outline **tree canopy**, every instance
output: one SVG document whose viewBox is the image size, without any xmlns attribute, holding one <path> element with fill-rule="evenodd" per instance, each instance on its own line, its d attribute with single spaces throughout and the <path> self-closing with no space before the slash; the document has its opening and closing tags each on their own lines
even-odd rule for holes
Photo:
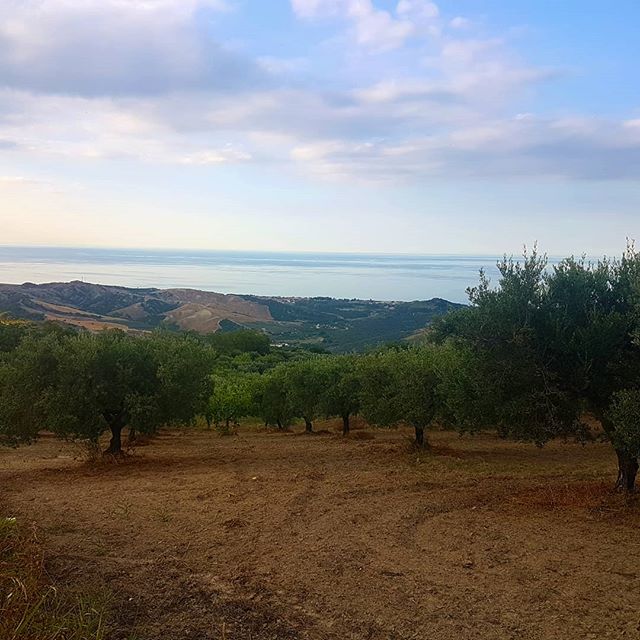
<svg viewBox="0 0 640 640">
<path fill-rule="evenodd" d="M 499 265 L 500 281 L 494 289 L 483 274 L 479 286 L 469 290 L 471 307 L 448 315 L 438 324 L 436 336 L 454 340 L 468 355 L 474 372 L 466 368 L 467 390 L 450 404 L 460 423 L 469 428 L 496 427 L 503 435 L 542 444 L 555 437 L 573 436 L 584 440 L 593 435 L 586 419 L 589 413 L 599 420 L 606 435 L 615 447 L 619 462 L 618 487 L 633 490 L 638 465 L 637 452 L 630 444 L 629 429 L 633 430 L 629 417 L 633 412 L 633 391 L 640 387 L 640 351 L 637 339 L 640 283 L 640 256 L 631 246 L 619 260 L 605 259 L 595 263 L 582 259 L 568 258 L 553 266 L 535 251 L 520 262 L 505 258 Z"/>
<path fill-rule="evenodd" d="M 382 426 L 392 426 L 403 422 L 413 427 L 415 431 L 415 444 L 419 447 L 426 447 L 425 431 L 437 417 L 439 409 L 438 387 L 439 379 L 436 365 L 437 349 L 430 345 L 405 349 L 390 349 L 363 358 L 361 365 L 361 406 L 363 415 L 369 422 Z"/>
<path fill-rule="evenodd" d="M 0 428 L 5 440 L 16 442 L 34 439 L 39 429 L 46 428 L 63 437 L 80 438 L 96 441 L 105 430 L 112 432 L 109 453 L 118 454 L 122 451 L 121 434 L 124 426 L 147 432 L 172 421 L 187 422 L 201 412 L 208 395 L 208 379 L 213 353 L 187 336 L 154 335 L 146 337 L 133 337 L 119 331 L 106 331 L 98 334 L 86 333 L 51 335 L 41 338 L 27 338 L 5 357 L 0 370 Z"/>
</svg>

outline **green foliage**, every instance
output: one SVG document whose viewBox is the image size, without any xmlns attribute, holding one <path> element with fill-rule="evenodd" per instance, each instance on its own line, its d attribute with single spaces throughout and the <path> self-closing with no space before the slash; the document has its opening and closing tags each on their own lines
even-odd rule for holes
<svg viewBox="0 0 640 640">
<path fill-rule="evenodd" d="M 327 416 L 339 416 L 344 419 L 360 411 L 360 396 L 362 388 L 362 378 L 358 364 L 359 358 L 355 356 L 336 356 L 322 360 L 322 364 L 326 378 L 324 385 L 324 392 L 321 400 L 322 410 Z"/>
<path fill-rule="evenodd" d="M 394 341 L 402 340 L 423 329 L 436 318 L 460 306 L 440 299 L 410 302 L 385 302 L 361 300 L 343 300 L 324 297 L 287 300 L 245 296 L 248 300 L 268 305 L 272 318 L 278 322 L 262 323 L 258 325 L 272 336 L 273 341 L 301 346 L 310 350 L 316 348 L 335 353 L 359 352 Z"/>
<path fill-rule="evenodd" d="M 264 420 L 265 424 L 277 426 L 281 428 L 287 427 L 294 416 L 294 410 L 291 404 L 287 379 L 287 370 L 283 365 L 254 378 L 253 393 L 253 403 L 257 414 Z"/>
<path fill-rule="evenodd" d="M 583 259 L 568 258 L 550 269 L 546 258 L 534 252 L 521 262 L 505 259 L 498 265 L 501 275 L 498 288 L 492 289 L 483 274 L 479 286 L 468 291 L 472 306 L 447 316 L 438 323 L 434 336 L 452 340 L 467 360 L 460 387 L 456 389 L 449 371 L 447 386 L 455 391 L 450 407 L 466 428 L 494 425 L 503 435 L 542 444 L 554 437 L 572 436 L 583 439 L 590 435 L 583 419 L 587 411 L 599 418 L 615 447 L 626 446 L 616 433 L 618 427 L 609 416 L 609 408 L 617 393 L 640 382 L 640 349 L 633 339 L 639 328 L 637 306 L 640 287 L 640 255 L 630 246 L 620 260 L 604 260 L 592 264 Z"/>
<path fill-rule="evenodd" d="M 438 375 L 438 395 L 440 400 L 439 417 L 443 424 L 456 429 L 461 432 L 475 432 L 483 428 L 491 428 L 495 426 L 487 417 L 493 415 L 491 409 L 494 404 L 491 393 L 481 375 L 481 363 L 475 352 L 460 342 L 449 341 L 439 347 L 436 366 Z"/>
<path fill-rule="evenodd" d="M 0 313 L 0 358 L 18 347 L 22 340 L 28 337 L 44 337 L 49 335 L 58 336 L 71 335 L 75 332 L 71 329 L 52 322 L 44 322 L 38 323 L 21 320 L 12 320 L 6 316 L 6 314 Z"/>
<path fill-rule="evenodd" d="M 217 426 L 227 432 L 231 423 L 236 422 L 241 418 L 250 414 L 253 410 L 254 376 L 249 374 L 236 374 L 217 375 L 213 376 L 213 392 L 209 399 L 208 415 L 214 420 Z"/>
<path fill-rule="evenodd" d="M 369 422 L 382 426 L 393 426 L 403 422 L 416 428 L 416 443 L 422 446 L 424 430 L 428 428 L 438 416 L 440 401 L 438 393 L 439 379 L 437 365 L 438 348 L 430 345 L 399 350 L 391 349 L 364 357 L 361 363 L 361 379 L 362 383 L 361 402 L 363 415 Z"/>
<path fill-rule="evenodd" d="M 283 374 L 287 389 L 288 401 L 294 415 L 304 418 L 307 431 L 311 431 L 313 420 L 322 412 L 323 400 L 329 381 L 322 357 L 310 357 L 309 359 L 291 363 L 286 365 Z"/>
<path fill-rule="evenodd" d="M 60 435 L 94 441 L 107 429 L 121 429 L 127 425 L 141 431 L 151 431 L 161 418 L 159 403 L 160 384 L 157 375 L 157 367 L 148 340 L 130 338 L 120 331 L 109 331 L 98 334 L 82 333 L 58 344 L 55 351 L 56 369 L 53 377 L 54 383 L 44 392 L 47 409 L 47 426 Z"/>
<path fill-rule="evenodd" d="M 33 336 L 27 336 L 12 351 L 8 352 L 0 362 L 0 444 L 13 446 L 31 442 L 37 437 L 38 431 L 46 425 L 47 409 L 43 396 L 44 391 L 49 387 L 56 371 L 56 359 L 55 355 L 58 343 L 56 338 L 51 335 L 39 339 Z"/>
<path fill-rule="evenodd" d="M 208 335 L 204 338 L 215 350 L 218 354 L 228 356 L 234 356 L 245 353 L 264 355 L 270 353 L 270 341 L 269 336 L 261 332 L 250 330 L 237 330 L 226 332 L 218 332 Z"/>
<path fill-rule="evenodd" d="M 249 373 L 264 373 L 284 363 L 305 360 L 310 357 L 311 350 L 305 350 L 298 348 L 277 348 L 264 355 L 253 353 L 247 353 L 239 354 L 233 357 L 225 356 L 220 356 L 216 362 L 216 369 L 220 370 L 224 369 Z"/>
<path fill-rule="evenodd" d="M 158 398 L 160 413 L 164 422 L 172 421 L 184 424 L 190 423 L 195 417 L 205 412 L 212 389 L 210 374 L 215 364 L 216 352 L 194 336 L 182 334 L 166 334 L 162 333 L 153 335 L 149 342 L 153 358 L 157 366 L 157 376 L 161 386 L 161 392 Z"/>
<path fill-rule="evenodd" d="M 640 456 L 640 389 L 627 389 L 615 393 L 611 405 L 608 416 L 611 422 L 615 427 L 615 432 L 613 436 L 613 440 L 616 447 L 625 451 L 631 456 L 636 458 Z"/>
<path fill-rule="evenodd" d="M 369 423 L 382 426 L 393 426 L 401 421 L 399 406 L 396 398 L 397 388 L 396 366 L 398 358 L 397 352 L 390 350 L 364 356 L 359 363 L 359 371 L 362 382 L 362 387 L 360 395 L 360 403 L 363 416 Z"/>
<path fill-rule="evenodd" d="M 188 422 L 204 409 L 210 391 L 208 377 L 213 360 L 213 351 L 189 336 L 156 335 L 133 337 L 118 331 L 106 331 L 101 333 L 51 334 L 40 337 L 28 336 L 6 357 L 0 367 L 0 438 L 11 445 L 35 439 L 38 429 L 47 428 L 63 437 L 78 438 L 95 442 L 106 429 L 110 429 L 115 439 L 111 442 L 115 452 L 120 450 L 120 431 L 127 426 L 147 433 L 168 422 Z"/>
<path fill-rule="evenodd" d="M 20 342 L 26 335 L 29 327 L 28 323 L 21 321 L 13 321 L 8 319 L 4 314 L 0 314 L 0 354 L 9 352 L 16 348 Z"/>
</svg>

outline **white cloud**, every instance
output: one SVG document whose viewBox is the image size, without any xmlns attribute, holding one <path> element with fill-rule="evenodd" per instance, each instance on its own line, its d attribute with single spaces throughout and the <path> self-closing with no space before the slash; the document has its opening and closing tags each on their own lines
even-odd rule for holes
<svg viewBox="0 0 640 640">
<path fill-rule="evenodd" d="M 3 9 L 3 18 L 0 24 L 0 86 L 44 92 L 75 95 L 133 95 L 156 94 L 187 89 L 229 91 L 262 81 L 263 70 L 254 62 L 212 40 L 202 27 L 203 16 L 226 10 L 229 5 L 219 0 L 25 0 L 20 2 L 13 1 Z"/>
<path fill-rule="evenodd" d="M 355 33 L 358 44 L 366 46 L 374 50 L 383 51 L 398 48 L 414 33 L 414 26 L 411 22 L 403 20 L 396 20 L 387 12 L 367 8 L 353 17 L 355 25 Z"/>
<path fill-rule="evenodd" d="M 306 161 L 315 173 L 338 179 L 351 178 L 355 167 L 355 177 L 374 180 L 421 179 L 433 177 L 452 179 L 475 177 L 526 177 L 583 180 L 621 179 L 640 178 L 640 135 L 630 139 L 624 122 L 606 121 L 591 118 L 581 119 L 544 119 L 531 116 L 491 121 L 480 125 L 452 129 L 447 132 L 408 139 L 403 142 L 384 140 L 369 144 L 348 144 L 331 141 L 296 149 L 293 158 Z"/>
<path fill-rule="evenodd" d="M 469 30 L 472 26 L 472 22 L 467 18 L 461 16 L 457 16 L 450 20 L 449 24 L 452 29 L 461 30 Z"/>
<path fill-rule="evenodd" d="M 309 19 L 329 15 L 340 15 L 346 7 L 346 0 L 291 0 L 291 4 L 294 12 L 300 17 Z"/>
<path fill-rule="evenodd" d="M 226 145 L 225 147 L 217 149 L 211 149 L 190 154 L 179 159 L 180 164 L 195 165 L 212 165 L 223 164 L 231 162 L 240 162 L 252 160 L 251 154 L 241 150 L 233 148 L 231 145 Z"/>
<path fill-rule="evenodd" d="M 435 3 L 425 0 L 399 0 L 396 11 L 399 16 L 410 17 L 414 19 L 429 20 L 438 17 L 440 12 L 438 7 Z"/>
<path fill-rule="evenodd" d="M 424 26 L 438 16 L 439 12 L 437 5 L 426 0 L 400 0 L 394 13 L 376 7 L 372 0 L 291 0 L 293 10 L 300 18 L 313 19 L 337 17 L 345 20 L 351 24 L 353 38 L 357 44 L 372 51 L 383 52 L 399 48 L 410 38 L 419 34 Z"/>
<path fill-rule="evenodd" d="M 401 0 L 386 12 L 370 0 L 291 0 L 297 15 L 305 19 L 337 19 L 347 27 L 352 37 L 337 54 L 350 64 L 336 65 L 330 78 L 317 71 L 313 59 L 264 55 L 254 60 L 238 55 L 222 45 L 204 41 L 194 22 L 194 12 L 224 10 L 228 5 L 212 0 L 13 0 L 0 27 L 0 153 L 99 161 L 125 159 L 154 163 L 214 167 L 228 163 L 279 164 L 325 177 L 362 178 L 369 180 L 415 180 L 436 176 L 546 176 L 618 178 L 640 177 L 640 125 L 636 119 L 619 122 L 583 117 L 544 118 L 521 112 L 523 98 L 554 73 L 521 62 L 503 38 L 481 35 L 472 25 L 445 21 L 434 4 L 423 0 Z M 353 45 L 378 52 L 373 64 L 369 56 L 353 55 Z"/>
<path fill-rule="evenodd" d="M 20 184 L 25 183 L 31 181 L 29 179 L 22 176 L 12 176 L 6 175 L 4 176 L 0 175 L 0 184 Z"/>
<path fill-rule="evenodd" d="M 62 96 L 44 96 L 6 90 L 0 92 L 0 101 L 4 106 L 6 113 L 0 116 L 0 137 L 14 142 L 11 153 L 26 153 L 44 158 L 52 156 L 91 160 L 130 158 L 153 163 L 168 163 L 200 165 L 245 162 L 251 160 L 251 155 L 241 147 L 225 140 L 225 136 L 208 130 L 207 119 L 203 117 L 192 132 L 181 130 L 166 118 L 156 99 L 116 100 L 109 98 L 90 98 Z"/>
</svg>

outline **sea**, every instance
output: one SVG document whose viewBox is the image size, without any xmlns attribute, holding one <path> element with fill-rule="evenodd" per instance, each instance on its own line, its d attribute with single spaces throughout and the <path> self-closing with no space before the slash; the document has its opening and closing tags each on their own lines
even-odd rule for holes
<svg viewBox="0 0 640 640">
<path fill-rule="evenodd" d="M 147 288 L 190 288 L 227 293 L 298 297 L 327 296 L 337 298 L 400 301 L 423 300 L 437 297 L 456 302 L 467 302 L 466 288 L 478 283 L 479 271 L 483 268 L 493 281 L 497 280 L 497 256 L 467 255 L 421 255 L 341 253 L 301 253 L 234 251 L 207 251 L 32 247 L 0 246 L 0 283 L 40 283 L 76 280 L 102 284 Z"/>
</svg>

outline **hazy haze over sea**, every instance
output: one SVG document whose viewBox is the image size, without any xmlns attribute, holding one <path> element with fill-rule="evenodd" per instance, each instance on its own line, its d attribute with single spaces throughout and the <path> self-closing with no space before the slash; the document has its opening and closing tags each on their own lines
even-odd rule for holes
<svg viewBox="0 0 640 640">
<path fill-rule="evenodd" d="M 92 249 L 29 247 L 0 247 L 0 283 L 44 282 L 82 280 L 95 283 L 126 286 L 167 288 L 184 287 L 228 293 L 287 296 L 322 296 L 387 300 L 415 300 L 439 297 L 458 302 L 467 302 L 465 288 L 478 282 L 478 271 L 484 267 L 493 280 L 497 276 L 496 257 L 489 256 L 348 254 L 114 249 Z"/>
</svg>

